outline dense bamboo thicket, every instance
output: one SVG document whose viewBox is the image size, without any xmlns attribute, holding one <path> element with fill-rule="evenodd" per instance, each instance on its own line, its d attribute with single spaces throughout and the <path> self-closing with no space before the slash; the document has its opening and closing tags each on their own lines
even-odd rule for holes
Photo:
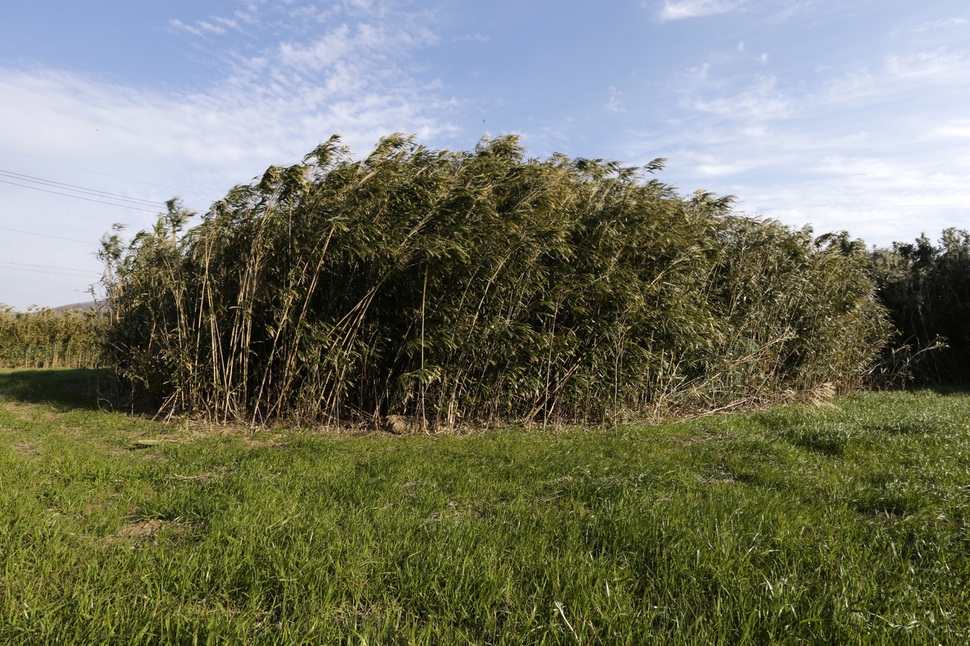
<svg viewBox="0 0 970 646">
<path fill-rule="evenodd" d="M 730 200 L 699 192 L 687 198 L 649 175 L 661 168 L 661 159 L 640 171 L 609 162 L 554 156 L 546 160 L 527 159 L 514 136 L 485 139 L 471 152 L 433 151 L 397 134 L 384 139 L 364 160 L 353 160 L 335 137 L 317 148 L 299 165 L 271 168 L 255 183 L 236 187 L 203 216 L 202 223 L 185 231 L 188 214 L 174 200 L 153 230 L 139 233 L 127 247 L 114 237 L 105 240 L 106 280 L 112 319 L 108 350 L 116 373 L 134 397 L 170 411 L 191 411 L 219 419 L 345 422 L 400 419 L 415 428 L 512 421 L 534 423 L 613 420 L 679 409 L 721 407 L 778 393 L 857 386 L 870 369 L 888 332 L 884 312 L 874 297 L 865 248 L 840 236 L 814 237 L 779 224 L 731 215 Z"/>
<path fill-rule="evenodd" d="M 924 234 L 913 243 L 894 242 L 892 249 L 879 249 L 872 252 L 873 269 L 879 285 L 879 296 L 889 313 L 892 323 L 897 331 L 885 363 L 891 377 L 902 376 L 920 383 L 943 384 L 970 382 L 970 231 L 953 228 L 943 230 L 937 246 Z"/>
<path fill-rule="evenodd" d="M 26 312 L 16 312 L 8 306 L 0 305 L 0 368 L 31 368 L 44 367 L 89 368 L 98 366 L 101 358 L 101 339 L 99 335 L 103 330 L 103 319 L 96 313 L 77 310 L 58 311 L 51 309 L 33 309 Z"/>
</svg>

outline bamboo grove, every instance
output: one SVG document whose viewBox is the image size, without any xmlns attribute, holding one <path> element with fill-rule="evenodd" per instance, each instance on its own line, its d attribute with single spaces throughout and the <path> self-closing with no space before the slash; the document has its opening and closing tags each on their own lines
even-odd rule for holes
<svg viewBox="0 0 970 646">
<path fill-rule="evenodd" d="M 844 235 L 822 235 L 732 213 L 730 199 L 699 192 L 685 198 L 653 176 L 663 159 L 637 170 L 608 162 L 555 155 L 545 160 L 527 159 L 515 136 L 483 139 L 473 151 L 431 150 L 402 135 L 385 137 L 365 159 L 355 161 L 336 136 L 314 150 L 299 165 L 269 168 L 259 180 L 234 188 L 188 229 L 189 214 L 174 200 L 155 226 L 123 246 L 117 234 L 104 239 L 105 282 L 112 318 L 107 340 L 109 362 L 131 400 L 164 410 L 259 423 L 288 418 L 299 423 L 378 423 L 397 417 L 419 429 L 502 423 L 604 422 L 678 411 L 719 408 L 824 388 L 849 389 L 862 384 L 890 333 L 885 311 L 876 298 L 865 247 Z"/>
</svg>

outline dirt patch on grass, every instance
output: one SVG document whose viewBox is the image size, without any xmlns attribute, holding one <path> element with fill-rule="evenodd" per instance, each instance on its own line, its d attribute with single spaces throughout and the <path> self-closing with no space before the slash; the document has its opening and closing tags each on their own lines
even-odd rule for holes
<svg viewBox="0 0 970 646">
<path fill-rule="evenodd" d="M 708 469 L 704 476 L 699 476 L 701 481 L 705 484 L 726 483 L 734 483 L 738 482 L 738 476 L 723 466 L 723 465 L 715 468 Z"/>
<path fill-rule="evenodd" d="M 480 520 L 488 517 L 488 508 L 481 506 L 477 506 L 471 503 L 461 504 L 455 501 L 448 501 L 447 508 L 441 511 L 432 513 L 427 520 L 429 522 L 439 522 L 446 518 L 469 518 L 475 520 Z"/>
<path fill-rule="evenodd" d="M 102 547 L 109 547 L 121 544 L 129 544 L 131 549 L 135 549 L 138 545 L 147 541 L 164 531 L 175 537 L 181 536 L 189 531 L 190 527 L 186 525 L 159 519 L 151 519 L 128 524 L 115 534 L 104 538 L 101 542 Z"/>
<path fill-rule="evenodd" d="M 35 456 L 39 455 L 39 451 L 36 448 L 35 444 L 30 442 L 16 442 L 10 447 L 14 452 L 20 455 L 29 456 Z"/>
</svg>

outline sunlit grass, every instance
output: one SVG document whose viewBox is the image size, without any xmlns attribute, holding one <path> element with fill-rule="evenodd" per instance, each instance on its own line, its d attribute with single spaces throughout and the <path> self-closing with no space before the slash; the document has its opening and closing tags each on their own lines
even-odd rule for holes
<svg viewBox="0 0 970 646">
<path fill-rule="evenodd" d="M 970 635 L 970 546 L 967 529 L 970 477 L 970 396 L 929 392 L 866 394 L 838 400 L 836 409 L 785 408 L 660 425 L 544 432 L 510 429 L 469 436 L 340 435 L 297 430 L 253 430 L 161 423 L 101 410 L 79 392 L 97 382 L 90 372 L 0 372 L 0 643 L 523 643 L 641 644 L 646 643 L 965 643 Z"/>
</svg>

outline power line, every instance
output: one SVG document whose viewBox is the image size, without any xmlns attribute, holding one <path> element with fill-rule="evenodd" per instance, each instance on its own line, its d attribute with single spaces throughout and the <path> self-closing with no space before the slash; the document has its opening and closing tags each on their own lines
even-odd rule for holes
<svg viewBox="0 0 970 646">
<path fill-rule="evenodd" d="M 75 278 L 89 278 L 96 275 L 96 272 L 92 271 L 75 270 L 60 268 L 43 268 L 44 266 L 29 265 L 21 266 L 23 263 L 11 263 L 4 261 L 0 261 L 0 270 L 10 270 L 61 276 Z"/>
<path fill-rule="evenodd" d="M 72 272 L 88 274 L 92 272 L 85 270 L 73 268 L 60 267 L 27 263 L 23 263 L 12 261 L 0 261 L 0 264 L 7 265 L 13 265 L 21 267 L 35 268 L 52 270 L 68 272 Z"/>
<path fill-rule="evenodd" d="M 89 240 L 82 240 L 34 232 L 23 230 L 0 226 L 0 230 L 9 231 L 29 235 L 54 239 L 74 242 L 92 245 L 93 246 L 98 246 L 100 245 Z"/>
<path fill-rule="evenodd" d="M 0 169 L 0 176 L 8 179 L 0 179 L 0 183 L 7 184 L 56 195 L 64 196 L 91 202 L 157 214 L 166 210 L 167 206 L 166 202 L 126 196 L 88 187 L 66 183 L 35 176 Z M 202 213 L 205 209 L 192 209 L 183 205 L 181 207 Z M 82 197 L 87 195 L 92 197 Z M 61 191 L 70 191 L 66 193 Z"/>
<path fill-rule="evenodd" d="M 4 152 L 23 157 L 47 163 L 85 172 L 104 176 L 159 188 L 176 190 L 172 187 L 137 179 L 122 176 L 64 163 L 61 161 L 57 161 L 20 152 L 4 148 L 0 148 L 0 152 Z"/>
<path fill-rule="evenodd" d="M 157 213 L 160 209 L 151 209 L 141 208 L 134 206 L 104 201 L 56 191 L 28 185 L 22 184 L 0 179 L 0 183 L 3 183 L 26 188 L 51 194 L 69 197 L 90 202 L 98 203 L 121 208 L 125 208 L 139 211 Z"/>
<path fill-rule="evenodd" d="M 74 185 L 56 181 L 0 169 L 0 175 L 20 181 L 25 181 L 53 187 L 75 191 L 90 195 L 122 201 L 130 202 L 140 206 L 149 206 L 156 207 L 162 203 L 156 201 L 130 197 L 81 186 Z"/>
</svg>

